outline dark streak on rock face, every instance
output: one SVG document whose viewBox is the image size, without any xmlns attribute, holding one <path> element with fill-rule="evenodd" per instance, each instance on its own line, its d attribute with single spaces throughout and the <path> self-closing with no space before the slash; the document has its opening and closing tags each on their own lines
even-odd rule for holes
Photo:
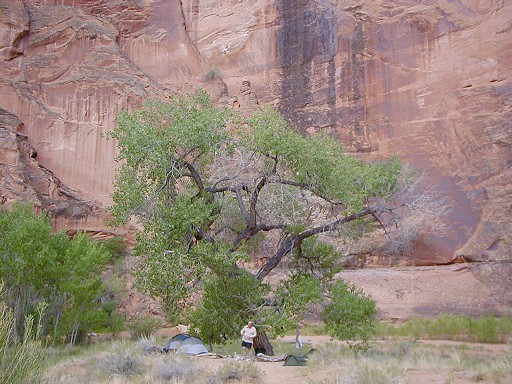
<svg viewBox="0 0 512 384">
<path fill-rule="evenodd" d="M 290 123 L 297 129 L 303 131 L 309 128 L 315 131 L 326 128 L 346 146 L 356 151 L 365 152 L 373 149 L 368 143 L 369 132 L 368 125 L 366 63 L 366 45 L 365 26 L 368 21 L 358 13 L 360 8 L 345 10 L 346 14 L 340 17 L 340 10 L 331 5 L 325 5 L 318 2 L 281 0 L 278 7 L 280 22 L 278 33 L 278 60 L 282 73 L 280 110 Z M 353 29 L 344 35 L 337 29 L 348 19 L 353 25 Z M 325 108 L 316 108 L 319 104 Z"/>
<path fill-rule="evenodd" d="M 359 21 L 352 35 L 345 38 L 348 60 L 342 65 L 341 78 L 345 80 L 341 82 L 341 94 L 348 102 L 349 107 L 340 118 L 343 126 L 351 126 L 354 137 L 360 137 L 364 135 L 364 130 L 363 125 L 366 119 L 367 112 L 366 107 L 366 78 L 364 64 L 361 58 L 363 57 L 365 49 L 365 39 L 363 25 L 362 21 Z"/>
<path fill-rule="evenodd" d="M 337 34 L 335 22 L 335 14 L 332 10 L 320 7 L 318 3 L 305 0 L 280 0 L 277 6 L 279 12 L 280 24 L 277 37 L 278 45 L 278 60 L 282 73 L 281 91 L 282 99 L 280 110 L 293 126 L 302 129 L 313 127 L 331 126 L 335 124 L 336 81 L 335 76 L 336 69 L 335 58 L 337 50 Z M 325 83 L 319 86 L 314 83 L 316 76 L 314 72 L 319 69 L 325 71 Z M 309 110 L 307 106 L 318 105 L 319 100 L 329 106 L 329 112 L 325 113 L 315 109 Z"/>
</svg>

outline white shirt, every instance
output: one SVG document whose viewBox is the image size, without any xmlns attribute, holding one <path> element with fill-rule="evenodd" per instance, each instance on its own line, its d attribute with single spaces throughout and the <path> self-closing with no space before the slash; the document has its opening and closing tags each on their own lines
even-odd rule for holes
<svg viewBox="0 0 512 384">
<path fill-rule="evenodd" d="M 257 335 L 257 332 L 255 327 L 254 326 L 250 327 L 246 326 L 244 326 L 240 333 L 241 333 L 243 341 L 249 343 L 253 344 L 253 337 L 254 339 Z"/>
</svg>

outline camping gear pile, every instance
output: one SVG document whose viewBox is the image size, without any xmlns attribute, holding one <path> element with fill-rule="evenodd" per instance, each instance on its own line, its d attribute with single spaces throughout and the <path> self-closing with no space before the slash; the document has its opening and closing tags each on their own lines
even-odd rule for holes
<svg viewBox="0 0 512 384">
<path fill-rule="evenodd" d="M 171 352 L 176 353 L 184 353 L 195 356 L 199 355 L 203 356 L 214 355 L 220 357 L 218 354 L 210 354 L 207 349 L 199 338 L 183 333 L 171 338 L 163 349 L 163 352 L 167 353 Z M 292 355 L 286 354 L 279 356 L 269 356 L 259 352 L 254 358 L 259 361 L 275 362 L 284 361 L 284 366 L 305 366 L 309 356 L 317 350 L 312 349 L 304 356 Z"/>
</svg>

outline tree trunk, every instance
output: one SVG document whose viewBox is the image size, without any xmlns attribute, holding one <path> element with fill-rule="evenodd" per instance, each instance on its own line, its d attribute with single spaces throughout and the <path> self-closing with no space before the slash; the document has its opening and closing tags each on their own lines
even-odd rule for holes
<svg viewBox="0 0 512 384">
<path fill-rule="evenodd" d="M 255 351 L 256 354 L 261 353 L 266 354 L 264 355 L 274 356 L 274 353 L 273 348 L 265 332 L 263 331 L 258 331 L 256 336 L 253 340 L 253 344 Z"/>
</svg>

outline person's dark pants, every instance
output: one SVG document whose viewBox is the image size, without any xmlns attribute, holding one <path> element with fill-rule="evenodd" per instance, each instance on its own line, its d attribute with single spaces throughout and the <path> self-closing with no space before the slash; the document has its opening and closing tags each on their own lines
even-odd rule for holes
<svg viewBox="0 0 512 384">
<path fill-rule="evenodd" d="M 242 341 L 242 344 L 244 355 L 250 353 L 251 350 L 253 346 L 253 344 L 248 342 Z"/>
</svg>

